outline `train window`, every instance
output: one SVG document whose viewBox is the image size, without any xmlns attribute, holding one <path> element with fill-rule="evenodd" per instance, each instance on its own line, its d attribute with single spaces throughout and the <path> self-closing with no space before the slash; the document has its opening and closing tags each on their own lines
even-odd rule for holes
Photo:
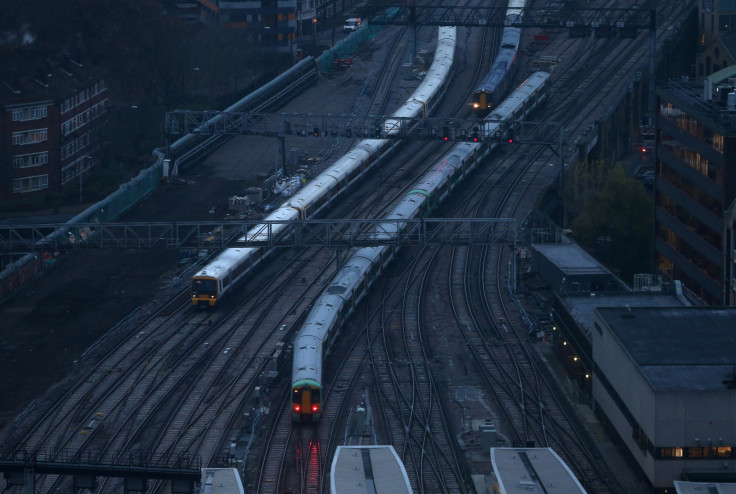
<svg viewBox="0 0 736 494">
<path fill-rule="evenodd" d="M 192 286 L 192 291 L 202 294 L 217 294 L 217 283 L 215 280 L 203 279 L 194 279 Z"/>
</svg>

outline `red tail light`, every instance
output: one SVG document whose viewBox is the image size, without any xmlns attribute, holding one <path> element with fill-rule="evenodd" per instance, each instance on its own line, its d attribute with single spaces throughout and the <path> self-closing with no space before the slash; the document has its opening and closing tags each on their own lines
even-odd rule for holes
<svg viewBox="0 0 736 494">
<path fill-rule="evenodd" d="M 318 404 L 313 404 L 312 407 L 312 411 L 313 413 L 317 413 L 319 411 L 320 407 L 320 405 Z"/>
<path fill-rule="evenodd" d="M 301 410 L 301 406 L 298 404 L 294 404 L 293 407 L 293 411 L 299 413 Z"/>
</svg>

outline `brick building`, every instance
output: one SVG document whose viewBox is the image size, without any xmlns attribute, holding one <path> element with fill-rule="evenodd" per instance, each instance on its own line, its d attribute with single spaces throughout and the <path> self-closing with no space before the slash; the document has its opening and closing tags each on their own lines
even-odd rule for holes
<svg viewBox="0 0 736 494">
<path fill-rule="evenodd" d="M 73 59 L 64 64 L 43 63 L 43 69 L 22 73 L 18 67 L 28 67 L 26 62 L 14 64 L 15 70 L 6 70 L 0 78 L 0 201 L 14 203 L 39 201 L 79 183 L 80 201 L 83 193 L 83 175 L 98 163 L 102 142 L 101 136 L 107 113 L 108 91 L 104 80 Z"/>
</svg>

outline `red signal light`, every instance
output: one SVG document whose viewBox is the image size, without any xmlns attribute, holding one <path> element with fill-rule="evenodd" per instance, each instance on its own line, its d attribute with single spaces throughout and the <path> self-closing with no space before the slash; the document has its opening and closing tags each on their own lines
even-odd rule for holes
<svg viewBox="0 0 736 494">
<path fill-rule="evenodd" d="M 508 141 L 509 143 L 513 143 L 514 142 L 513 138 L 509 138 Z"/>
</svg>

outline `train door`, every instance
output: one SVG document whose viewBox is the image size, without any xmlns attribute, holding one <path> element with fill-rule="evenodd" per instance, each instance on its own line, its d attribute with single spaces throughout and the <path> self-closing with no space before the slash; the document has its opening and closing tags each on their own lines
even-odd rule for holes
<svg viewBox="0 0 736 494">
<path fill-rule="evenodd" d="M 318 418 L 320 410 L 320 403 L 319 388 L 312 388 L 308 386 L 298 388 L 294 389 L 292 397 L 292 413 L 295 419 L 307 420 L 307 421 L 316 416 Z"/>
<path fill-rule="evenodd" d="M 304 386 L 294 389 L 292 400 L 292 410 L 294 414 L 303 415 L 307 415 L 311 413 L 312 395 L 312 387 Z"/>
</svg>

